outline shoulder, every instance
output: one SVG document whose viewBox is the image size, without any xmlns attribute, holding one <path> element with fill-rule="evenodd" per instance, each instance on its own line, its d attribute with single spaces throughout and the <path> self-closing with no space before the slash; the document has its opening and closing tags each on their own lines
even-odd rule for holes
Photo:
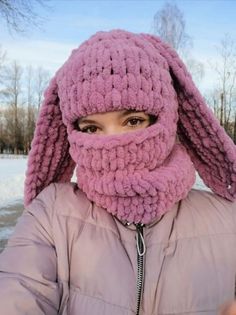
<svg viewBox="0 0 236 315">
<path fill-rule="evenodd" d="M 182 200 L 180 210 L 178 216 L 178 221 L 181 226 L 181 230 L 182 230 L 188 233 L 204 234 L 235 233 L 236 229 L 236 201 L 232 202 L 218 196 L 208 191 L 198 190 L 192 189 L 186 198 Z"/>
<path fill-rule="evenodd" d="M 40 212 L 45 212 L 51 222 L 59 221 L 61 222 L 70 219 L 74 220 L 78 220 L 81 222 L 94 225 L 99 226 L 107 229 L 116 230 L 116 225 L 113 217 L 109 213 L 92 202 L 88 198 L 85 193 L 81 191 L 78 187 L 76 183 L 53 183 L 44 189 L 34 200 L 28 209 L 29 211 L 30 207 L 34 213 L 37 212 L 37 209 L 41 208 Z"/>
<path fill-rule="evenodd" d="M 184 201 L 185 202 L 183 203 L 191 209 L 199 211 L 224 213 L 228 213 L 230 215 L 234 215 L 234 212 L 236 215 L 236 201 L 233 202 L 225 199 L 209 191 L 200 190 L 194 189 L 192 189 Z"/>
<path fill-rule="evenodd" d="M 225 199 L 209 191 L 200 190 L 194 189 L 192 189 L 189 193 L 184 201 L 185 204 L 191 207 L 196 208 L 194 207 L 200 208 L 207 207 L 207 209 L 211 209 L 212 212 L 215 208 L 215 210 L 222 211 L 230 211 L 228 212 L 236 211 L 236 201 L 232 202 Z"/>
<path fill-rule="evenodd" d="M 72 213 L 76 207 L 78 213 L 78 209 L 85 209 L 89 207 L 91 203 L 86 196 L 78 187 L 75 183 L 53 183 L 48 186 L 43 190 L 37 196 L 31 203 L 27 208 L 28 211 L 37 211 L 37 209 L 42 208 L 46 209 L 46 211 L 52 215 L 56 213 L 67 214 L 72 214 Z"/>
</svg>

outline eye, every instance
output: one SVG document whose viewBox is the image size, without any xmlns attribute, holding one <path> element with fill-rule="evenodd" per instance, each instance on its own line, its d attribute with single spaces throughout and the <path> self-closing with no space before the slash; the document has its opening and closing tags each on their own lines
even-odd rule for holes
<svg viewBox="0 0 236 315">
<path fill-rule="evenodd" d="M 133 117 L 126 120 L 126 125 L 131 127 L 135 127 L 141 125 L 144 121 L 145 123 L 145 119 L 143 118 L 135 117 Z"/>
<path fill-rule="evenodd" d="M 98 127 L 94 125 L 90 125 L 92 126 L 86 126 L 78 129 L 80 130 L 80 131 L 85 133 L 92 134 L 97 133 L 98 129 Z"/>
<path fill-rule="evenodd" d="M 157 121 L 157 116 L 151 115 L 149 115 L 149 124 L 150 126 L 156 123 Z"/>
</svg>

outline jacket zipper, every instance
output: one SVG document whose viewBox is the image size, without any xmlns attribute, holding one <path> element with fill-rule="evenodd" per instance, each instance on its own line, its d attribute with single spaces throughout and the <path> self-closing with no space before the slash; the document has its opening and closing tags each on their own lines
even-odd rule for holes
<svg viewBox="0 0 236 315">
<path fill-rule="evenodd" d="M 137 256 L 137 298 L 136 315 L 139 315 L 141 302 L 143 290 L 144 274 L 144 257 L 146 250 L 145 242 L 144 239 L 143 234 L 143 230 L 144 224 L 139 223 L 137 224 L 136 225 L 136 236 Z"/>
</svg>

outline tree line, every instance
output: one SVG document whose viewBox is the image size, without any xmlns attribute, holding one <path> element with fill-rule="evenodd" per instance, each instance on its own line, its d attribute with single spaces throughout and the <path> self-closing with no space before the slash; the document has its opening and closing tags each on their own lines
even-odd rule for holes
<svg viewBox="0 0 236 315">
<path fill-rule="evenodd" d="M 5 64 L 5 54 L 1 49 L 0 54 L 0 153 L 28 154 L 34 131 L 35 125 L 41 102 L 42 102 L 44 89 L 45 89 L 49 79 L 49 72 L 42 68 L 34 68 L 30 66 L 25 68 L 15 61 Z"/>
<path fill-rule="evenodd" d="M 11 61 L 10 63 L 6 63 L 6 57 L 4 51 L 0 48 L 0 153 L 28 154 L 33 136 L 36 120 L 43 97 L 43 93 L 48 83 L 50 75 L 48 71 L 42 68 L 23 67 L 15 61 Z M 211 65 L 215 86 L 205 94 L 206 101 L 211 108 L 221 124 L 236 144 L 236 52 L 235 43 L 229 35 L 226 35 L 216 48 L 218 54 L 217 63 Z M 196 60 L 191 59 L 191 63 L 188 62 L 189 58 L 186 63 L 196 82 L 200 81 L 204 70 L 202 65 Z"/>
<path fill-rule="evenodd" d="M 49 76 L 48 72 L 42 68 L 33 69 L 33 67 L 23 68 L 20 64 L 15 61 L 7 63 L 6 56 L 6 52 L 0 47 L 0 153 L 20 153 L 27 154 L 29 150 L 35 126 L 35 122 L 43 95 L 43 91 L 48 81 Z M 45 12 L 50 8 L 47 0 L 23 0 L 19 1 L 7 0 L 0 0 L 0 13 L 1 23 L 5 24 L 10 34 L 23 36 L 31 30 L 42 26 L 44 18 L 37 13 L 37 8 L 41 7 Z"/>
<path fill-rule="evenodd" d="M 15 61 L 6 62 L 6 53 L 0 46 L 0 153 L 28 154 L 34 131 L 37 117 L 43 97 L 43 93 L 48 83 L 50 75 L 48 71 L 42 68 L 34 68 L 30 66 L 25 68 Z M 217 61 L 213 64 L 209 59 L 208 65 L 211 69 L 214 87 L 207 91 L 204 96 L 208 104 L 214 112 L 220 123 L 236 144 L 236 47 L 234 39 L 226 34 L 219 44 L 212 48 Z M 193 50 L 193 40 L 186 32 L 186 25 L 184 16 L 176 4 L 167 2 L 161 9 L 156 12 L 153 19 L 152 32 L 160 37 L 177 51 L 186 64 L 196 84 L 200 83 L 204 75 L 204 65 L 193 57 L 191 53 Z M 23 5 L 18 8 L 19 12 L 23 12 L 19 17 L 27 15 L 32 16 L 32 12 L 27 10 L 29 1 L 24 0 Z M 14 31 L 19 31 L 18 25 L 20 21 L 16 20 L 9 24 L 14 15 L 7 16 L 8 26 L 13 27 Z M 5 2 L 0 0 L 0 11 L 7 15 L 9 11 L 4 11 Z M 15 7 L 11 7 L 13 11 Z"/>
<path fill-rule="evenodd" d="M 216 85 L 208 95 L 207 100 L 221 124 L 232 139 L 236 144 L 236 47 L 235 42 L 230 35 L 225 35 L 217 48 L 218 56 L 218 62 L 214 65 L 213 65 L 215 73 Z"/>
</svg>

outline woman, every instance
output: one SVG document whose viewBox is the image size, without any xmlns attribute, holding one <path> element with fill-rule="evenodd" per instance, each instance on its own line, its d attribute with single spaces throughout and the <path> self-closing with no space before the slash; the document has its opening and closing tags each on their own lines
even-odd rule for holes
<svg viewBox="0 0 236 315">
<path fill-rule="evenodd" d="M 40 113 L 30 154 L 25 185 L 25 201 L 26 209 L 0 259 L 0 304 L 3 315 L 28 314 L 112 315 L 133 314 L 217 314 L 224 303 L 233 300 L 235 294 L 236 246 L 236 202 L 236 148 L 207 107 L 182 62 L 174 51 L 154 36 L 115 30 L 110 32 L 99 32 L 76 49 L 50 82 Z M 195 179 L 195 168 L 214 193 L 192 190 Z M 76 165 L 77 184 L 69 183 Z M 221 311 L 231 315 L 233 305 L 223 307 Z"/>
</svg>

